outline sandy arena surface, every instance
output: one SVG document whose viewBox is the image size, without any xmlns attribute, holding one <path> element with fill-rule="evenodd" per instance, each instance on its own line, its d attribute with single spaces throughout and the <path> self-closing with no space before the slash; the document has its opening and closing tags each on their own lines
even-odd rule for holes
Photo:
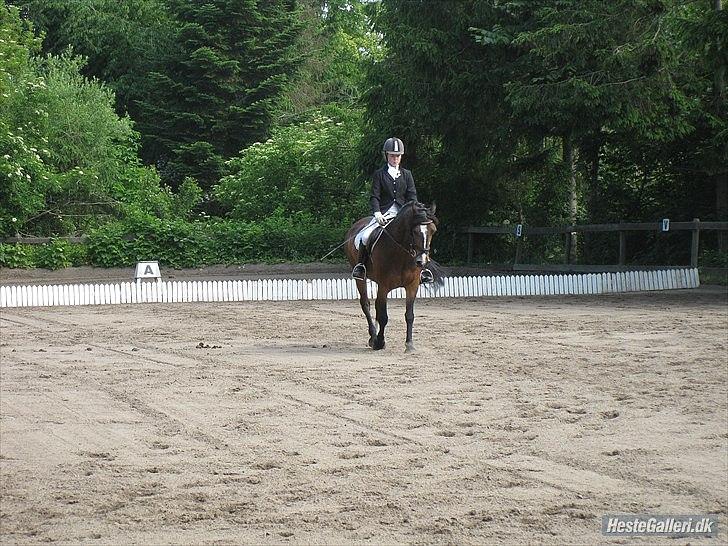
<svg viewBox="0 0 728 546">
<path fill-rule="evenodd" d="M 728 302 L 725 288 L 609 296 L 417 300 L 415 327 L 416 354 L 404 354 L 404 301 L 391 301 L 387 349 L 375 353 L 366 347 L 365 321 L 356 302 L 264 302 L 11 309 L 0 309 L 0 543 L 174 544 L 615 543 L 726 543 L 728 496 Z M 608 513 L 712 514 L 720 518 L 719 537 L 712 539 L 614 539 L 600 535 L 601 516 Z"/>
</svg>

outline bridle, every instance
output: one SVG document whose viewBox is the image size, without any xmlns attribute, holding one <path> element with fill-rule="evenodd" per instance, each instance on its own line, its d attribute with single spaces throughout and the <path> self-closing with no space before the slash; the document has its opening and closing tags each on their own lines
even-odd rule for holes
<svg viewBox="0 0 728 546">
<path fill-rule="evenodd" d="M 428 260 L 430 257 L 430 240 L 429 242 L 425 231 L 427 226 L 435 222 L 430 217 L 425 220 L 417 223 L 410 231 L 410 237 L 409 248 L 407 248 L 398 241 L 387 231 L 386 226 L 383 228 L 372 246 L 374 248 L 383 234 L 386 234 L 389 238 L 397 247 L 414 258 L 416 258 L 418 254 L 425 256 Z M 422 239 L 423 243 L 420 247 L 416 242 L 417 237 L 413 234 L 418 227 L 421 231 L 423 236 Z"/>
<path fill-rule="evenodd" d="M 429 260 L 430 248 L 430 241 L 428 241 L 427 232 L 427 226 L 433 223 L 433 220 L 429 219 L 416 225 L 410 233 L 411 239 L 409 253 L 415 258 L 418 254 L 426 256 Z M 415 241 L 420 239 L 413 234 L 418 227 L 422 234 L 422 245 L 419 247 Z"/>
</svg>

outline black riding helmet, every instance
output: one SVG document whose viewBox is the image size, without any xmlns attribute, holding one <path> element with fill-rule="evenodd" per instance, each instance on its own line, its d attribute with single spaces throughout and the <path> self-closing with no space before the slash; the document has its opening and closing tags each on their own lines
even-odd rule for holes
<svg viewBox="0 0 728 546">
<path fill-rule="evenodd" d="M 386 154 L 400 155 L 404 155 L 404 146 L 403 141 L 396 137 L 391 137 L 384 142 L 383 148 L 383 152 L 386 158 Z"/>
</svg>

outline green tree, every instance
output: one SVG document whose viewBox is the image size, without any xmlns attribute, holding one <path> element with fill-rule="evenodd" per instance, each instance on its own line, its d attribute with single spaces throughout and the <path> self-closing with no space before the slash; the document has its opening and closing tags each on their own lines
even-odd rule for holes
<svg viewBox="0 0 728 546">
<path fill-rule="evenodd" d="M 728 17 L 721 0 L 714 0 L 685 5 L 676 13 L 676 37 L 684 44 L 686 63 L 694 70 L 689 73 L 694 77 L 686 78 L 683 83 L 698 100 L 698 106 L 693 112 L 695 131 L 691 134 L 684 151 L 683 170 L 711 179 L 714 187 L 714 218 L 723 221 L 728 220 L 728 95 L 726 77 L 726 70 L 728 66 Z M 728 233 L 722 232 L 719 241 L 720 252 L 728 253 Z"/>
<path fill-rule="evenodd" d="M 673 200 L 684 193 L 690 195 L 679 211 L 681 219 L 703 209 L 702 177 L 692 180 L 686 175 L 687 159 L 694 158 L 693 168 L 725 165 L 724 154 L 716 144 L 722 134 L 713 100 L 701 105 L 701 95 L 714 97 L 723 56 L 725 19 L 706 1 L 687 4 L 676 0 L 602 1 L 551 0 L 503 2 L 465 1 L 452 3 L 399 0 L 382 0 L 374 20 L 376 30 L 382 34 L 386 48 L 385 60 L 372 65 L 368 78 L 367 111 L 369 150 L 391 133 L 403 137 L 408 145 L 407 162 L 413 167 L 424 199 L 436 198 L 443 216 L 464 223 L 511 219 L 554 223 L 582 220 L 643 219 L 672 210 Z M 692 45 L 676 21 L 689 17 L 705 33 L 690 31 L 696 42 Z M 691 142 L 703 142 L 696 149 L 716 159 L 691 153 Z M 614 180 L 617 171 L 630 178 Z"/>
<path fill-rule="evenodd" d="M 308 114 L 317 115 L 321 109 L 359 109 L 361 96 L 366 86 L 366 69 L 368 64 L 381 58 L 383 53 L 379 36 L 371 30 L 370 17 L 374 4 L 363 0 L 303 0 L 301 4 L 300 16 L 302 20 L 301 48 L 304 58 L 299 72 L 291 82 L 281 104 L 277 120 L 278 125 L 304 119 Z"/>
<path fill-rule="evenodd" d="M 374 154 L 386 137 L 396 135 L 404 140 L 406 148 L 405 164 L 414 170 L 420 198 L 427 201 L 437 200 L 439 214 L 452 220 L 444 224 L 452 227 L 457 223 L 482 222 L 489 212 L 498 218 L 510 193 L 509 182 L 503 183 L 519 144 L 509 117 L 503 85 L 514 52 L 504 43 L 485 48 L 475 41 L 471 27 L 489 28 L 505 15 L 490 2 L 464 0 L 460 2 L 439 2 L 383 0 L 373 15 L 374 29 L 383 36 L 385 51 L 383 60 L 372 63 L 368 72 L 366 97 L 367 115 L 364 170 L 371 171 L 379 158 Z"/>
<path fill-rule="evenodd" d="M 33 71 L 31 65 L 32 55 L 40 50 L 40 40 L 34 37 L 31 25 L 20 19 L 17 8 L 2 6 L 0 10 L 0 102 L 0 234 L 10 235 L 20 230 L 27 220 L 42 210 L 49 172 L 40 155 L 41 151 L 26 139 L 27 127 L 20 126 L 24 121 L 19 111 L 26 104 L 30 95 L 45 83 Z"/>
<path fill-rule="evenodd" d="M 601 208 L 599 186 L 599 154 L 606 140 L 622 135 L 634 141 L 665 142 L 685 135 L 691 129 L 687 117 L 689 102 L 672 78 L 676 68 L 675 53 L 666 21 L 670 14 L 668 7 L 652 0 L 636 2 L 618 1 L 606 3 L 595 1 L 543 0 L 516 7 L 518 25 L 495 28 L 478 36 L 486 46 L 496 31 L 518 54 L 513 63 L 513 71 L 504 86 L 512 117 L 538 136 L 559 137 L 562 146 L 563 172 L 568 195 L 565 205 L 567 221 L 574 224 L 585 215 L 595 220 Z M 588 189 L 578 187 L 577 160 L 588 165 Z M 588 195 L 588 203 L 583 200 L 583 194 Z"/>
<path fill-rule="evenodd" d="M 132 117 L 138 117 L 135 101 L 146 86 L 146 74 L 154 69 L 159 58 L 172 47 L 172 21 L 163 0 L 75 0 L 71 2 L 64 0 L 18 0 L 15 4 L 19 6 L 43 36 L 43 52 L 58 55 L 64 53 L 70 45 L 75 54 L 86 57 L 87 61 L 83 68 L 83 75 L 103 81 L 115 91 L 117 112 L 122 115 L 128 112 Z"/>
<path fill-rule="evenodd" d="M 139 127 L 144 137 L 145 157 L 159 165 L 164 179 L 175 186 L 186 176 L 195 177 L 207 189 L 223 175 L 224 161 L 252 143 L 266 138 L 273 110 L 299 60 L 295 45 L 299 29 L 294 1 L 288 0 L 274 0 L 263 2 L 252 0 L 214 0 L 201 4 L 187 0 L 167 0 L 177 25 L 174 34 L 177 47 L 163 57 L 159 70 L 150 73 L 146 96 L 140 103 Z"/>
<path fill-rule="evenodd" d="M 0 10 L 2 39 L 0 52 L 12 59 L 0 72 L 3 99 L 0 103 L 0 212 L 0 233 L 8 234 L 17 232 L 38 235 L 60 235 L 83 232 L 112 218 L 138 214 L 169 214 L 172 206 L 171 195 L 159 187 L 159 178 L 154 170 L 140 165 L 138 157 L 138 138 L 128 117 L 120 118 L 114 113 L 114 93 L 97 81 L 87 79 L 80 74 L 83 62 L 69 53 L 60 56 L 34 57 L 38 44 L 30 31 L 30 24 L 21 20 L 17 9 L 4 7 Z"/>
</svg>

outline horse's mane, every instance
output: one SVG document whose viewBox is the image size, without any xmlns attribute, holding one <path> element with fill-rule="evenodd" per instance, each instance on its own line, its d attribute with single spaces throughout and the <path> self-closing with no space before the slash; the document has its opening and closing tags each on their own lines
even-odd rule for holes
<svg viewBox="0 0 728 546">
<path fill-rule="evenodd" d="M 391 223 L 397 222 L 400 223 L 406 220 L 412 220 L 413 223 L 424 223 L 428 221 L 434 222 L 436 226 L 439 225 L 439 220 L 427 205 L 418 201 L 412 200 L 405 203 L 399 211 L 394 219 Z"/>
</svg>

